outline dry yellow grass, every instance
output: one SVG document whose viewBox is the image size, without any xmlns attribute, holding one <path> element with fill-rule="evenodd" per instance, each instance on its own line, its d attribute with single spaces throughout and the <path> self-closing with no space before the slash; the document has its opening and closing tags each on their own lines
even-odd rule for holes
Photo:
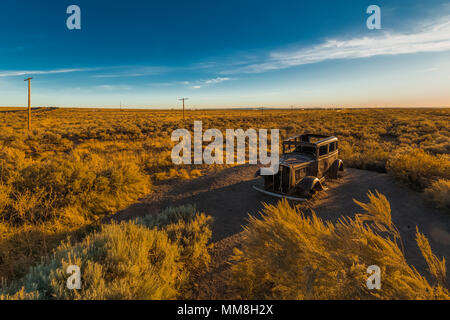
<svg viewBox="0 0 450 320">
<path fill-rule="evenodd" d="M 101 218 L 127 206 L 151 190 L 151 181 L 172 178 L 190 179 L 220 168 L 201 165 L 189 166 L 175 166 L 170 159 L 172 144 L 170 137 L 171 131 L 183 127 L 181 112 L 168 110 L 156 111 L 138 110 L 66 109 L 48 109 L 33 110 L 33 130 L 29 135 L 26 130 L 26 110 L 0 110 L 0 124 L 0 274 L 9 280 L 21 277 L 44 256 L 48 256 L 69 235 L 81 240 L 90 230 L 89 226 L 98 222 Z M 279 128 L 283 137 L 298 133 L 309 132 L 337 135 L 340 140 L 340 152 L 346 166 L 375 170 L 385 172 L 387 162 L 389 172 L 401 180 L 408 174 L 408 183 L 417 188 L 429 187 L 433 199 L 440 203 L 448 190 L 445 183 L 434 184 L 435 179 L 448 179 L 448 155 L 450 147 L 449 109 L 362 109 L 358 110 L 265 110 L 263 116 L 260 111 L 232 110 L 187 111 L 186 127 L 192 131 L 194 120 L 203 120 L 203 129 L 216 128 L 223 131 L 227 128 Z M 407 155 L 414 149 L 418 149 L 427 165 L 425 171 L 420 161 L 410 161 Z M 432 179 L 428 179 L 431 171 Z"/>
<path fill-rule="evenodd" d="M 434 181 L 426 190 L 425 188 L 425 193 L 426 197 L 439 207 L 443 208 L 450 209 L 450 180 L 446 179 L 441 179 Z"/>
<path fill-rule="evenodd" d="M 450 154 L 440 154 L 435 156 L 420 149 L 413 149 L 413 150 L 397 154 L 389 159 L 387 166 L 388 172 L 401 181 L 405 182 L 415 189 L 420 191 L 430 186 L 433 182 L 442 178 L 447 180 L 450 179 Z"/>
<path fill-rule="evenodd" d="M 156 300 L 189 297 L 190 284 L 188 279 L 200 268 L 207 268 L 210 260 L 208 243 L 211 237 L 210 217 L 196 212 L 195 207 L 188 206 L 167 209 L 158 215 L 150 215 L 137 221 L 107 224 L 89 234 L 80 241 L 64 241 L 53 254 L 34 267 L 21 279 L 14 281 L 4 288 L 0 288 L 0 299 L 80 299 L 84 300 L 123 299 Z M 78 265 L 82 271 L 82 290 L 67 290 L 67 268 L 71 265 Z"/>
<path fill-rule="evenodd" d="M 433 253 L 426 237 L 417 230 L 417 243 L 435 280 L 435 284 L 430 284 L 416 269 L 408 264 L 397 242 L 399 235 L 391 220 L 389 204 L 384 196 L 371 194 L 369 204 L 360 203 L 366 212 L 353 218 L 342 217 L 336 224 L 323 221 L 313 213 L 309 218 L 285 200 L 279 202 L 277 206 L 266 205 L 261 219 L 250 216 L 250 223 L 244 232 L 242 249 L 235 249 L 234 264 L 232 268 L 232 280 L 236 289 L 237 298 L 250 299 L 450 299 L 446 278 L 445 259 L 438 259 Z M 372 290 L 367 287 L 367 268 L 372 265 L 377 265 L 381 270 L 381 290 Z"/>
</svg>

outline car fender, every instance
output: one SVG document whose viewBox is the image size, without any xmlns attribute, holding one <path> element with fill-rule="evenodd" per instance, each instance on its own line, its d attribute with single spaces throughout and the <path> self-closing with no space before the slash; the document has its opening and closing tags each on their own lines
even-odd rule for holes
<svg viewBox="0 0 450 320">
<path fill-rule="evenodd" d="M 297 186 L 297 187 L 301 189 L 306 193 L 308 193 L 315 189 L 319 191 L 323 190 L 324 188 L 321 182 L 319 181 L 321 180 L 316 177 L 311 176 L 307 176 L 301 180 Z"/>
</svg>

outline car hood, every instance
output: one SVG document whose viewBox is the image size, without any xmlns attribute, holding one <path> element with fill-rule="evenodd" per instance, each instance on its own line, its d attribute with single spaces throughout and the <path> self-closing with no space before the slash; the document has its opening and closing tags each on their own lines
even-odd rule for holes
<svg viewBox="0 0 450 320">
<path fill-rule="evenodd" d="M 280 164 L 283 165 L 290 166 L 294 166 L 305 163 L 305 164 L 314 160 L 315 158 L 311 155 L 303 153 L 297 153 L 293 153 L 285 154 L 281 156 L 280 160 Z"/>
</svg>

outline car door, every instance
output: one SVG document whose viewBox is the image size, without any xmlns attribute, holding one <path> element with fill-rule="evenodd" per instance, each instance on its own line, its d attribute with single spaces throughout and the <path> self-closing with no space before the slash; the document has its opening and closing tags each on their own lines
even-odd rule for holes
<svg viewBox="0 0 450 320">
<path fill-rule="evenodd" d="M 322 151 L 322 153 L 319 147 L 319 157 L 320 165 L 319 163 L 320 170 L 320 174 L 319 178 L 324 177 L 322 176 L 327 175 L 330 168 L 331 167 L 338 156 L 337 147 L 337 142 L 334 141 L 323 146 Z"/>
<path fill-rule="evenodd" d="M 324 144 L 324 145 L 319 146 L 318 151 L 318 172 L 317 177 L 320 178 L 326 173 L 329 167 L 328 160 L 328 144 Z"/>
</svg>

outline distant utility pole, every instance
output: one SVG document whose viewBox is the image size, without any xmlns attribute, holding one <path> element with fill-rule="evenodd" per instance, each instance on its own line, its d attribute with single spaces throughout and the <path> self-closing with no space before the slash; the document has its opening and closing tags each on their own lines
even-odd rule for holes
<svg viewBox="0 0 450 320">
<path fill-rule="evenodd" d="M 28 132 L 32 131 L 31 130 L 31 79 L 32 79 L 31 77 L 26 79 L 23 81 L 28 81 Z"/>
<path fill-rule="evenodd" d="M 291 112 L 293 112 L 293 105 L 291 105 Z"/>
<path fill-rule="evenodd" d="M 184 109 L 185 111 L 185 100 L 187 100 L 190 98 L 182 98 L 178 100 L 181 101 L 182 101 L 183 105 L 183 125 L 185 121 Z"/>
</svg>

